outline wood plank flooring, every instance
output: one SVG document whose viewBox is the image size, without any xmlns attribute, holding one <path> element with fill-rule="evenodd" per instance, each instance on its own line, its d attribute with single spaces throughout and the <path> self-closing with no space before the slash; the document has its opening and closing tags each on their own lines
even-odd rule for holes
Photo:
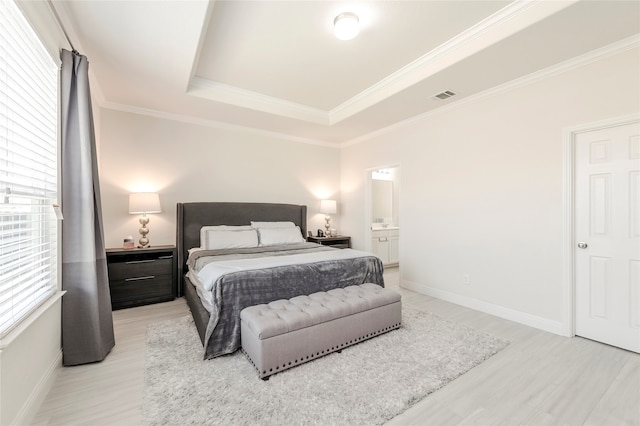
<svg viewBox="0 0 640 426">
<path fill-rule="evenodd" d="M 390 268 L 384 273 L 387 286 L 401 292 L 404 303 L 511 341 L 506 349 L 429 396 L 387 424 L 394 425 L 640 425 L 640 355 L 585 339 L 558 336 L 403 289 L 398 286 L 399 274 L 397 268 Z M 102 363 L 61 369 L 51 390 L 33 421 L 32 425 L 141 425 L 141 410 L 146 326 L 153 321 L 180 317 L 189 313 L 184 298 L 172 302 L 114 311 L 116 347 Z"/>
</svg>

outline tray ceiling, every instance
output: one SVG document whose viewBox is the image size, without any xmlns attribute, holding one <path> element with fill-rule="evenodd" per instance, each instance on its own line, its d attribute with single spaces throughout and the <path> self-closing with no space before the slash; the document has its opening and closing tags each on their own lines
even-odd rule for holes
<svg viewBox="0 0 640 426">
<path fill-rule="evenodd" d="M 97 1 L 52 1 L 77 49 L 89 58 L 99 100 L 104 107 L 199 122 L 242 127 L 285 135 L 298 140 L 334 144 L 342 144 L 389 126 L 589 52 L 636 36 L 640 31 L 640 1 L 381 1 L 343 2 L 321 1 Z M 332 35 L 333 17 L 348 10 L 360 16 L 361 30 L 357 38 L 345 42 Z M 433 99 L 436 94 L 449 90 L 457 95 L 444 100 Z"/>
</svg>

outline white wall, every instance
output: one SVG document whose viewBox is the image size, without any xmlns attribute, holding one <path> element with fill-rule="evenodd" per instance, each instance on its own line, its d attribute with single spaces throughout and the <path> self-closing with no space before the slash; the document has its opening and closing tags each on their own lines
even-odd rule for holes
<svg viewBox="0 0 640 426">
<path fill-rule="evenodd" d="M 131 235 L 138 240 L 138 215 L 128 215 L 128 193 L 135 191 L 159 191 L 163 213 L 150 215 L 149 238 L 152 245 L 175 244 L 176 202 L 203 201 L 226 201 L 304 204 L 308 206 L 308 230 L 324 227 L 324 216 L 319 211 L 319 200 L 323 198 L 339 199 L 339 150 L 335 148 L 289 141 L 262 133 L 220 128 L 152 117 L 107 109 L 101 110 L 100 172 L 106 247 L 121 247 L 124 236 Z M 331 219 L 339 226 L 340 214 Z"/>
<path fill-rule="evenodd" d="M 365 210 L 365 170 L 383 164 L 398 163 L 401 167 L 400 215 L 402 222 L 400 245 L 401 282 L 404 286 L 556 332 L 563 330 L 563 218 L 563 128 L 640 111 L 639 62 L 638 50 L 619 54 L 540 81 L 482 98 L 426 116 L 407 125 L 343 149 L 341 153 L 341 191 L 343 207 L 342 227 L 354 237 L 355 248 L 365 247 L 365 228 L 361 223 Z M 470 285 L 463 285 L 463 274 L 469 274 Z"/>
<path fill-rule="evenodd" d="M 29 424 L 51 387 L 62 359 L 61 344 L 61 300 L 58 296 L 53 303 L 47 303 L 45 308 L 39 308 L 37 317 L 26 326 L 7 347 L 0 350 L 0 425 Z"/>
</svg>

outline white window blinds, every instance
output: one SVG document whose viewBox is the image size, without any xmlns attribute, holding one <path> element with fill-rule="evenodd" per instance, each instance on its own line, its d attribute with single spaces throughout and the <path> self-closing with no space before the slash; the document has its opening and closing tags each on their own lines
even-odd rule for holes
<svg viewBox="0 0 640 426">
<path fill-rule="evenodd" d="M 57 291 L 57 221 L 52 206 L 57 198 L 57 89 L 57 67 L 13 0 L 1 0 L 0 5 L 0 338 Z"/>
</svg>

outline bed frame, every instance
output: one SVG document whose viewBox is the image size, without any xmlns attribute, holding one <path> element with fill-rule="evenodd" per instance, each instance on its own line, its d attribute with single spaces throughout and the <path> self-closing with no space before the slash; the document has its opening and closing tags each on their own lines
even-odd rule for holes
<svg viewBox="0 0 640 426">
<path fill-rule="evenodd" d="M 200 230 L 201 226 L 222 225 L 249 225 L 251 221 L 291 221 L 301 228 L 302 237 L 306 237 L 307 217 L 307 207 L 303 205 L 264 203 L 223 202 L 191 202 L 177 204 L 176 242 L 177 246 L 178 278 L 178 296 L 185 296 L 194 318 L 201 339 L 204 343 L 204 336 L 210 315 L 202 305 L 194 288 L 185 276 L 187 269 L 186 263 L 189 249 L 200 246 Z"/>
</svg>

